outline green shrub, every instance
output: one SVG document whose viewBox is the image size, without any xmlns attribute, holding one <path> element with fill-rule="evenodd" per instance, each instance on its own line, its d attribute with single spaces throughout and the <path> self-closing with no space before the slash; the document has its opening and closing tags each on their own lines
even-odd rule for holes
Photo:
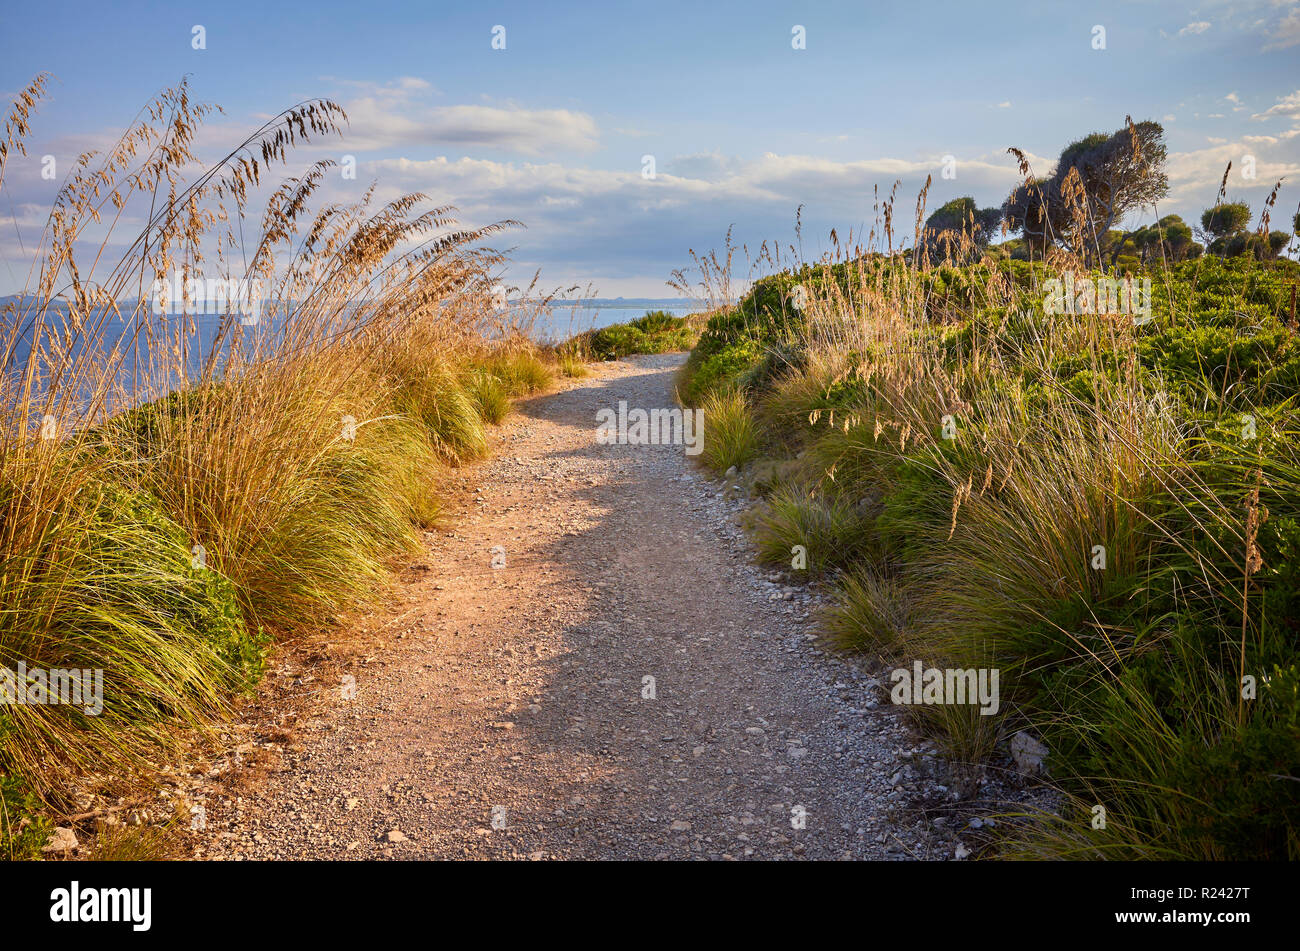
<svg viewBox="0 0 1300 951">
<path fill-rule="evenodd" d="M 626 324 L 615 324 L 582 334 L 572 343 L 598 360 L 618 359 L 635 354 L 654 354 L 687 350 L 693 348 L 698 336 L 690 318 L 677 317 L 663 311 L 652 311 Z"/>
<path fill-rule="evenodd" d="M 685 318 L 675 316 L 665 311 L 649 311 L 643 317 L 630 321 L 628 325 L 645 334 L 656 334 L 681 329 L 687 326 Z"/>
<path fill-rule="evenodd" d="M 652 352 L 650 338 L 647 334 L 635 327 L 627 324 L 618 324 L 596 330 L 589 338 L 589 348 L 595 358 L 603 360 L 617 359 L 630 354 Z"/>
<path fill-rule="evenodd" d="M 681 389 L 683 402 L 689 405 L 701 405 L 714 392 L 735 388 L 739 383 L 740 375 L 756 366 L 762 358 L 761 346 L 750 339 L 729 346 L 702 359 L 697 359 L 694 353 L 683 369 L 685 382 Z"/>
</svg>

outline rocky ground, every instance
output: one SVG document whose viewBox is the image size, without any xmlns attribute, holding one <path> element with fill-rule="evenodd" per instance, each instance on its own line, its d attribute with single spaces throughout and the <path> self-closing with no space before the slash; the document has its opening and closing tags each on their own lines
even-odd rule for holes
<svg viewBox="0 0 1300 951">
<path fill-rule="evenodd" d="M 191 853 L 201 858 L 821 859 L 948 859 L 965 857 L 979 838 L 940 761 L 910 730 L 871 670 L 820 649 L 813 622 L 818 596 L 757 567 L 738 521 L 744 494 L 708 476 L 677 446 L 598 445 L 595 413 L 624 399 L 633 407 L 670 407 L 678 353 L 603 364 L 554 393 L 527 401 L 495 435 L 491 460 L 453 473 L 446 530 L 427 534 L 427 552 L 412 562 L 386 604 L 354 625 L 288 649 L 229 739 L 230 753 L 164 791 L 194 814 Z"/>
</svg>

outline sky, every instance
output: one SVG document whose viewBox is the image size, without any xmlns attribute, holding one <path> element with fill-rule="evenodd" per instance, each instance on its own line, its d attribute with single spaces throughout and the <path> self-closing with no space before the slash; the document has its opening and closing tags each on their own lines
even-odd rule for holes
<svg viewBox="0 0 1300 951">
<path fill-rule="evenodd" d="M 523 284 L 538 268 L 548 289 L 579 285 L 606 297 L 670 297 L 667 279 L 697 253 L 721 247 L 728 230 L 753 253 L 763 240 L 792 244 L 800 205 L 802 253 L 815 258 L 834 227 L 840 236 L 872 227 L 876 197 L 898 185 L 900 216 L 910 232 L 917 193 L 930 175 L 929 209 L 968 194 L 982 206 L 1000 204 L 1019 178 L 1009 145 L 1023 149 L 1041 174 L 1070 140 L 1123 127 L 1126 115 L 1163 123 L 1171 189 L 1157 210 L 1195 222 L 1214 200 L 1226 163 L 1234 162 L 1227 195 L 1258 210 L 1278 179 L 1285 179 L 1272 224 L 1287 231 L 1300 199 L 1300 8 L 1299 0 L 1187 3 L 942 3 L 606 2 L 452 3 L 430 2 L 22 3 L 0 0 L 0 92 L 6 103 L 41 70 L 55 77 L 33 123 L 27 156 L 11 159 L 0 195 L 0 294 L 21 290 L 59 181 L 40 178 L 43 157 L 53 155 L 61 175 L 80 152 L 109 146 L 154 95 L 188 76 L 193 99 L 220 105 L 198 140 L 201 153 L 216 159 L 269 116 L 304 99 L 329 98 L 347 109 L 347 134 L 295 151 L 282 174 L 297 174 L 321 156 L 356 158 L 356 179 L 330 174 L 320 200 L 351 201 L 374 182 L 381 200 L 416 191 L 458 208 L 461 222 L 474 226 L 509 218 L 525 224 L 492 242 L 513 252 L 507 280 Z M 1131 228 L 1156 216 L 1149 210 L 1123 222 Z"/>
</svg>

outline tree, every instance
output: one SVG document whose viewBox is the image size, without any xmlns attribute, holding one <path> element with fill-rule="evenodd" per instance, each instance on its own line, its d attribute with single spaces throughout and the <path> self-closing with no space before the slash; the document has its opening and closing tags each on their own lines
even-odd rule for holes
<svg viewBox="0 0 1300 951">
<path fill-rule="evenodd" d="M 1243 202 L 1219 204 L 1204 211 L 1201 218 L 1202 229 L 1213 239 L 1229 237 L 1245 230 L 1251 216 L 1249 206 Z"/>
<path fill-rule="evenodd" d="M 1051 175 L 1047 179 L 1027 182 L 1015 190 L 1002 206 L 1010 227 L 1023 232 L 1027 238 L 1045 245 L 1055 242 L 1071 243 L 1082 249 L 1086 256 L 1099 251 L 1104 237 L 1133 209 L 1153 203 L 1168 193 L 1168 178 L 1164 171 L 1167 156 L 1162 125 L 1152 121 L 1133 123 L 1130 118 L 1124 127 L 1109 135 L 1098 131 L 1065 146 Z"/>
<path fill-rule="evenodd" d="M 1041 257 L 1058 238 L 1058 232 L 1053 226 L 1053 222 L 1060 219 L 1059 197 L 1056 193 L 1050 179 L 1038 179 L 1024 182 L 1014 190 L 1001 207 L 1010 232 L 1021 233 L 1029 250 L 1037 253 Z"/>
<path fill-rule="evenodd" d="M 1207 250 L 1211 253 L 1227 257 L 1234 257 L 1246 255 L 1252 256 L 1259 260 L 1269 260 L 1277 258 L 1291 240 L 1291 234 L 1281 231 L 1271 231 L 1266 235 L 1242 230 L 1219 238 L 1212 242 Z"/>
<path fill-rule="evenodd" d="M 944 258 L 953 256 L 961 245 L 961 235 L 977 247 L 986 248 L 1000 226 L 1003 212 L 1001 208 L 978 209 L 972 197 L 967 196 L 949 201 L 929 216 L 925 223 L 922 234 L 932 256 Z"/>
<path fill-rule="evenodd" d="M 1135 124 L 1130 122 L 1109 137 L 1095 133 L 1067 146 L 1060 156 L 1054 178 L 1063 190 L 1071 169 L 1076 170 L 1086 204 L 1088 237 L 1096 247 L 1098 235 L 1106 233 L 1130 211 L 1155 202 L 1168 192 L 1168 180 L 1163 170 L 1167 155 L 1163 140 L 1163 129 L 1158 123 L 1147 121 Z"/>
<path fill-rule="evenodd" d="M 1114 263 L 1120 254 L 1135 249 L 1142 264 L 1157 260 L 1180 261 L 1198 256 L 1201 252 L 1201 246 L 1195 242 L 1192 230 L 1178 215 L 1167 215 L 1154 224 L 1124 234 L 1124 240 L 1117 246 L 1112 244 L 1109 249 Z"/>
</svg>

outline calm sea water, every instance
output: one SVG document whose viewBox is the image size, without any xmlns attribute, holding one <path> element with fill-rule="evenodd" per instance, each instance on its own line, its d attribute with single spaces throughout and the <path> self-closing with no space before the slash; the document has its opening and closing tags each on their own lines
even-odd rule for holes
<svg viewBox="0 0 1300 951">
<path fill-rule="evenodd" d="M 160 380 L 150 369 L 146 343 L 139 355 L 127 354 L 114 361 L 120 392 L 110 397 L 110 410 L 117 410 L 136 400 L 133 395 L 141 384 L 146 384 L 141 391 L 156 394 L 181 385 L 186 377 L 192 380 L 200 376 L 204 365 L 211 357 L 221 320 L 220 316 L 192 316 L 194 332 L 187 342 L 185 356 L 186 372 L 181 374 L 172 369 Z M 699 311 L 702 306 L 690 301 L 678 302 L 647 300 L 593 304 L 589 301 L 583 306 L 556 304 L 533 325 L 533 337 L 543 343 L 559 342 L 575 334 L 640 318 L 649 311 L 662 310 L 680 317 Z M 119 338 L 134 336 L 134 332 L 114 316 L 102 326 L 104 336 L 92 347 L 98 354 L 91 361 L 107 360 Z M 256 336 L 272 341 L 279 340 L 285 319 L 264 318 L 256 327 L 240 328 L 240 334 L 245 338 Z M 30 350 L 30 339 L 24 334 L 6 366 L 0 368 L 7 375 L 21 374 Z M 78 385 L 68 389 L 65 380 L 65 395 L 79 405 L 89 397 L 89 390 L 83 393 Z M 73 354 L 81 353 L 86 345 L 82 341 L 73 348 Z M 154 332 L 166 340 L 169 336 L 157 325 Z M 45 379 L 37 381 L 37 393 L 44 390 Z M 223 348 L 228 351 L 231 342 L 227 339 Z M 166 359 L 169 368 L 174 360 Z"/>
</svg>

